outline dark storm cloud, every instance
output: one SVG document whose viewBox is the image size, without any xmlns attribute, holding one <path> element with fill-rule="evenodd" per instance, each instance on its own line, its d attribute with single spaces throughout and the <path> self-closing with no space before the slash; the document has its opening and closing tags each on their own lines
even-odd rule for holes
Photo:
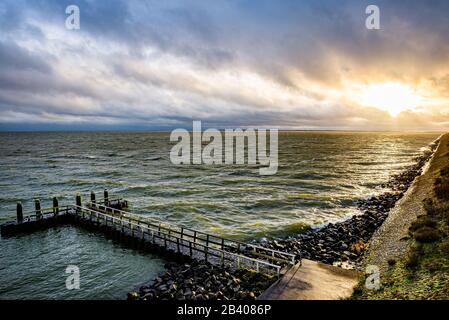
<svg viewBox="0 0 449 320">
<path fill-rule="evenodd" d="M 39 0 L 35 1 L 7 1 L 0 3 L 0 122 L 21 121 L 14 113 L 40 115 L 51 113 L 55 118 L 99 116 L 138 122 L 163 121 L 181 123 L 199 117 L 216 124 L 246 124 L 317 127 L 345 127 L 357 118 L 371 120 L 372 110 L 359 108 L 347 101 L 336 101 L 328 91 L 343 89 L 347 81 L 398 80 L 416 83 L 427 80 L 434 89 L 443 92 L 448 89 L 449 31 L 449 1 L 374 1 L 381 9 L 381 31 L 370 31 L 365 28 L 365 9 L 372 1 L 142 1 Z M 77 4 L 81 11 L 81 29 L 71 33 L 64 29 L 66 5 Z M 232 86 L 234 74 L 249 74 L 251 79 L 234 77 L 242 83 Z M 244 87 L 257 77 L 264 79 L 264 85 Z M 377 110 L 379 121 L 386 121 L 387 117 L 384 112 Z M 273 84 L 276 92 L 272 94 L 263 86 Z"/>
<path fill-rule="evenodd" d="M 8 42 L 10 43 L 0 42 L 0 69 L 2 73 L 9 70 L 19 71 L 24 70 L 32 70 L 37 72 L 46 73 L 51 73 L 52 69 L 48 62 L 47 62 L 42 58 L 27 51 L 21 48 L 14 43 Z"/>
</svg>

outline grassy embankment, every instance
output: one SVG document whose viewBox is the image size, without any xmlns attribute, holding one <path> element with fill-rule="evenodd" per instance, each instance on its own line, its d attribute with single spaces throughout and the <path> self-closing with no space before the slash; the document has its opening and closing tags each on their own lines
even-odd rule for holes
<svg viewBox="0 0 449 320">
<path fill-rule="evenodd" d="M 429 190 L 429 197 L 423 201 L 425 214 L 419 216 L 412 224 L 409 229 L 411 245 L 406 255 L 397 261 L 393 259 L 388 260 L 388 270 L 381 273 L 381 286 L 379 290 L 369 290 L 364 287 L 364 279 L 355 290 L 353 298 L 358 299 L 449 299 L 449 160 L 449 151 L 443 155 L 445 159 L 437 177 L 433 182 L 433 190 Z M 445 143 L 449 149 L 449 142 Z"/>
</svg>

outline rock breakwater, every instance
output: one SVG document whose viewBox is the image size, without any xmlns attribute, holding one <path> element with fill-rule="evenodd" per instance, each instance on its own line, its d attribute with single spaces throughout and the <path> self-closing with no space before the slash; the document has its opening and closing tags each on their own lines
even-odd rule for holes
<svg viewBox="0 0 449 320">
<path fill-rule="evenodd" d="M 253 300 L 272 284 L 277 278 L 241 269 L 236 270 L 225 266 L 219 266 L 204 262 L 193 260 L 184 264 L 171 263 L 166 264 L 166 271 L 160 274 L 151 284 L 140 287 L 139 292 L 128 293 L 128 299 L 133 300 L 147 300 L 147 301 L 163 299 L 190 300 Z"/>
</svg>

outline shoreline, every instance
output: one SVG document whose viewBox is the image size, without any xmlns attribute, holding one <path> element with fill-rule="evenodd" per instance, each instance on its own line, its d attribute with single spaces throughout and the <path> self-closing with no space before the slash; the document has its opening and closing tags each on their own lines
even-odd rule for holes
<svg viewBox="0 0 449 320">
<path fill-rule="evenodd" d="M 440 147 L 434 152 L 434 156 L 428 164 L 427 171 L 417 179 L 415 184 L 409 190 L 406 196 L 392 212 L 381 228 L 378 229 L 371 239 L 370 245 L 364 258 L 364 264 L 376 265 L 380 267 L 381 271 L 388 269 L 388 260 L 395 259 L 400 259 L 406 252 L 410 245 L 409 227 L 418 216 L 426 214 L 423 202 L 430 194 L 433 186 L 433 182 L 438 175 L 441 166 L 443 165 L 440 159 L 447 151 L 445 144 L 449 139 L 449 133 L 440 137 Z"/>
<path fill-rule="evenodd" d="M 420 176 L 436 151 L 442 135 L 427 146 L 430 150 L 425 150 L 422 155 L 415 158 L 415 162 L 399 174 L 392 176 L 383 186 L 389 187 L 393 191 L 357 201 L 357 206 L 363 214 L 353 216 L 341 222 L 327 224 L 318 229 L 314 229 L 286 238 L 280 238 L 259 242 L 259 245 L 278 250 L 296 254 L 300 257 L 348 269 L 360 269 L 371 238 L 388 217 L 390 212 L 404 196 L 412 185 L 416 178 Z M 165 265 L 166 270 L 157 277 L 145 285 L 140 286 L 138 290 L 128 293 L 128 300 L 149 300 L 162 299 L 193 300 L 228 300 L 233 299 L 254 300 L 277 280 L 248 270 L 233 270 L 225 266 L 218 266 L 204 262 L 192 260 L 178 263 L 170 262 Z"/>
<path fill-rule="evenodd" d="M 390 212 L 404 196 L 412 185 L 416 178 L 420 176 L 431 159 L 437 148 L 442 135 L 427 146 L 430 150 L 425 150 L 422 155 L 415 158 L 415 162 L 399 174 L 391 176 L 391 178 L 381 186 L 388 187 L 393 191 L 384 193 L 365 199 L 357 200 L 357 207 L 362 213 L 336 223 L 329 223 L 319 228 L 306 231 L 297 235 L 286 238 L 279 238 L 258 243 L 269 248 L 295 253 L 304 258 L 349 269 L 355 268 L 360 270 L 365 251 L 373 235 L 387 218 Z"/>
</svg>

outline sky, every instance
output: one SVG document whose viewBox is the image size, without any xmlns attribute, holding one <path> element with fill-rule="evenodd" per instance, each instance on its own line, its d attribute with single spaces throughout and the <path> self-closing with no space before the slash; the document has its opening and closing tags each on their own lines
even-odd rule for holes
<svg viewBox="0 0 449 320">
<path fill-rule="evenodd" d="M 0 130 L 164 130 L 191 126 L 193 120 L 201 120 L 206 127 L 262 127 L 305 130 L 424 130 L 444 131 L 449 129 L 449 0 L 360 1 L 282 1 L 247 0 L 181 1 L 94 0 L 45 1 L 1 0 L 0 5 Z M 380 30 L 366 29 L 366 7 L 371 4 L 378 5 L 380 12 Z M 80 30 L 66 29 L 66 7 L 73 4 L 80 8 Z"/>
</svg>

